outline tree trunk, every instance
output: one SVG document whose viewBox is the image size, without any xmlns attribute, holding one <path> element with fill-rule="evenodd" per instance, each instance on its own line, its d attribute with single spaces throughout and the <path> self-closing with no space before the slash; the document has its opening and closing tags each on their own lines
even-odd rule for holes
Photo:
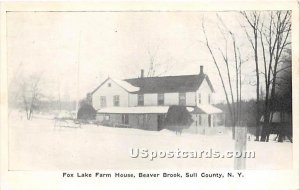
<svg viewBox="0 0 300 190">
<path fill-rule="evenodd" d="M 259 97 L 260 99 L 259 94 L 259 89 L 260 91 L 259 84 L 259 70 L 258 66 L 257 43 L 257 33 L 255 33 L 255 55 L 256 71 L 256 137 L 255 141 L 259 141 L 259 135 L 260 129 L 259 131 L 260 123 L 260 112 Z"/>
<path fill-rule="evenodd" d="M 269 105 L 267 105 L 267 107 L 265 109 L 264 117 L 264 121 L 262 131 L 261 137 L 260 141 L 263 142 L 268 142 L 269 138 L 268 140 L 270 129 L 270 124 L 269 120 L 270 118 L 270 114 Z"/>
</svg>

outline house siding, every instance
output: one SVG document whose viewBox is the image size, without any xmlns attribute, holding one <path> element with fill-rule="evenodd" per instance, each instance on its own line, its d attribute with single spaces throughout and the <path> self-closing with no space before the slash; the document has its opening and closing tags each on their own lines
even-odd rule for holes
<svg viewBox="0 0 300 190">
<path fill-rule="evenodd" d="M 119 106 L 126 107 L 128 107 L 129 103 L 128 105 L 129 94 L 126 90 L 121 87 L 111 79 L 108 79 L 92 96 L 92 102 L 93 106 L 96 110 L 101 109 L 100 101 L 100 97 L 103 96 L 107 97 L 106 98 L 106 107 L 113 107 L 113 96 L 118 95 L 119 95 Z M 108 83 L 111 83 L 111 85 L 109 88 Z"/>
<path fill-rule="evenodd" d="M 165 93 L 165 97 L 164 104 L 169 106 L 170 105 L 178 105 L 179 103 L 179 93 Z"/>
<path fill-rule="evenodd" d="M 114 127 L 118 127 L 122 126 L 123 127 L 127 127 L 141 129 L 146 130 L 157 131 L 158 129 L 158 127 L 157 114 L 128 114 L 128 125 L 126 125 L 122 124 L 122 114 L 97 114 L 96 120 L 100 122 L 105 125 Z M 109 116 L 109 120 L 104 120 L 105 116 Z M 140 121 L 139 118 L 142 118 Z"/>
<path fill-rule="evenodd" d="M 129 93 L 112 81 L 110 80 L 112 85 L 109 87 L 106 85 L 110 82 L 108 81 L 96 91 L 93 95 L 92 101 L 93 107 L 97 110 L 101 108 L 100 101 L 100 97 L 105 95 L 106 99 L 106 107 L 110 107 L 114 106 L 113 103 L 113 96 L 115 95 L 119 95 L 120 97 L 120 105 L 118 106 L 125 107 L 131 107 L 138 106 L 138 96 L 137 94 Z M 179 93 L 164 93 L 164 105 L 168 106 L 173 105 L 179 105 Z M 158 106 L 158 95 L 157 93 L 153 94 L 144 94 L 144 106 Z M 186 105 L 189 106 L 196 106 L 196 93 L 194 92 L 186 92 Z M 206 94 L 208 93 L 203 93 Z"/>
<path fill-rule="evenodd" d="M 137 106 L 138 102 L 138 95 L 136 94 L 129 94 L 129 106 L 132 107 Z"/>
<path fill-rule="evenodd" d="M 202 104 L 202 105 L 205 104 L 210 104 L 208 100 L 208 97 L 212 95 L 212 92 L 208 84 L 206 78 L 202 83 L 199 88 L 196 92 L 196 98 L 197 102 L 196 105 L 198 106 Z M 201 95 L 201 103 L 199 103 L 199 92 Z"/>
<path fill-rule="evenodd" d="M 138 96 L 137 92 L 130 93 L 116 83 L 112 79 L 108 79 L 93 93 L 92 98 L 92 103 L 95 109 L 101 109 L 100 100 L 101 95 L 106 97 L 106 107 L 113 107 L 114 105 L 113 97 L 118 94 L 119 98 L 119 107 L 131 107 L 138 106 Z M 127 127 L 140 129 L 147 130 L 151 130 L 158 131 L 158 123 L 162 123 L 161 122 L 161 118 L 159 122 L 158 121 L 158 114 L 144 114 L 140 113 L 128 114 L 128 124 L 122 124 L 122 114 L 120 113 L 116 114 L 116 113 L 101 114 L 99 113 L 96 118 L 101 124 L 109 126 L 118 127 Z M 215 126 L 218 126 L 219 121 L 214 115 L 210 115 L 211 119 L 211 127 L 209 124 L 209 114 L 192 114 L 193 123 L 183 131 L 201 134 L 207 134 L 218 133 L 221 127 L 215 128 Z M 185 106 L 198 106 L 212 103 L 209 99 L 213 92 L 205 78 L 202 83 L 198 89 L 193 92 L 185 92 Z M 164 93 L 164 106 L 179 105 L 179 92 L 173 92 L 171 93 Z M 144 106 L 158 106 L 158 93 L 143 93 Z M 201 95 L 201 104 L 199 101 L 199 92 Z M 108 83 L 112 83 L 109 88 Z"/>
<path fill-rule="evenodd" d="M 178 105 L 179 103 L 179 93 L 164 93 L 164 105 L 170 106 L 171 105 Z M 154 94 L 144 94 L 144 106 L 158 106 L 158 94 L 156 93 L 152 93 Z M 189 106 L 194 106 L 196 105 L 196 101 L 195 97 L 196 93 L 194 92 L 187 92 L 186 95 L 186 105 Z M 137 102 L 138 96 L 137 94 L 129 94 L 129 106 L 137 106 Z"/>
<path fill-rule="evenodd" d="M 154 106 L 158 105 L 157 100 L 157 94 L 144 94 L 144 105 L 147 106 Z"/>
<path fill-rule="evenodd" d="M 186 95 L 186 105 L 189 106 L 196 106 L 196 100 L 195 97 L 196 99 L 195 94 L 197 93 L 193 92 L 187 92 Z"/>
</svg>

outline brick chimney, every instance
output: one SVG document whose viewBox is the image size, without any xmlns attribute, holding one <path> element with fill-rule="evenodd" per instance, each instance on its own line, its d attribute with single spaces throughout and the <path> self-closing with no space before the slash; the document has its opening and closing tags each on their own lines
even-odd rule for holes
<svg viewBox="0 0 300 190">
<path fill-rule="evenodd" d="M 86 102 L 90 105 L 92 105 L 92 94 L 91 93 L 87 93 L 86 98 Z"/>
<path fill-rule="evenodd" d="M 139 77 L 144 78 L 144 69 L 141 69 L 141 76 Z"/>
<path fill-rule="evenodd" d="M 204 68 L 203 65 L 200 65 L 200 74 L 204 74 L 203 69 Z"/>
</svg>

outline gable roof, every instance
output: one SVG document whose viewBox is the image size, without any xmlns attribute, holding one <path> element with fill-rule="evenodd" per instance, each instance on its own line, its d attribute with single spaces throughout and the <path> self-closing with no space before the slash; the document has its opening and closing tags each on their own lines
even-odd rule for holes
<svg viewBox="0 0 300 190">
<path fill-rule="evenodd" d="M 108 77 L 105 81 L 100 84 L 96 89 L 91 92 L 91 94 L 95 93 L 98 89 L 110 79 L 111 80 L 121 87 L 122 88 L 128 92 L 134 92 L 139 91 L 140 88 L 132 85 L 129 83 L 123 80 L 115 79 L 111 79 L 113 78 Z"/>
<path fill-rule="evenodd" d="M 200 74 L 196 75 L 186 75 L 176 76 L 154 77 L 150 77 L 138 78 L 126 79 L 124 80 L 132 85 L 141 88 L 135 93 L 161 93 L 182 92 L 193 92 L 197 90 L 200 86 L 202 83 L 204 79 L 206 79 L 209 86 L 213 93 L 214 91 L 213 87 L 207 75 L 203 74 Z"/>
<path fill-rule="evenodd" d="M 132 85 L 132 84 L 129 83 L 124 80 L 115 79 L 111 79 L 115 82 L 116 82 L 116 83 L 127 91 L 130 92 L 134 92 L 139 91 L 140 88 Z"/>
</svg>

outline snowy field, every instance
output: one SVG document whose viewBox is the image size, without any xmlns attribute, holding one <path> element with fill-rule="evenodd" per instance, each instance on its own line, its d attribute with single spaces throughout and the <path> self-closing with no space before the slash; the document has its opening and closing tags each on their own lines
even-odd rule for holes
<svg viewBox="0 0 300 190">
<path fill-rule="evenodd" d="M 183 133 L 180 137 L 173 132 L 166 130 L 158 131 L 147 131 L 135 129 L 116 128 L 92 125 L 83 125 L 79 128 L 54 127 L 54 121 L 52 116 L 35 117 L 32 121 L 27 121 L 25 117 L 22 118 L 20 115 L 12 114 L 9 123 L 9 170 L 77 170 L 82 169 L 86 170 L 109 169 L 233 169 L 233 158 L 158 158 L 151 161 L 147 158 L 130 158 L 130 152 L 131 148 L 144 148 L 155 151 L 175 151 L 179 149 L 185 151 L 192 151 L 213 150 L 223 152 L 230 151 L 234 151 L 234 143 L 229 132 L 225 134 L 210 136 Z M 247 150 L 255 151 L 255 158 L 247 159 L 246 164 L 247 169 L 288 169 L 292 167 L 292 143 L 287 142 L 281 143 L 277 143 L 270 138 L 271 142 L 267 143 L 247 141 Z"/>
</svg>

